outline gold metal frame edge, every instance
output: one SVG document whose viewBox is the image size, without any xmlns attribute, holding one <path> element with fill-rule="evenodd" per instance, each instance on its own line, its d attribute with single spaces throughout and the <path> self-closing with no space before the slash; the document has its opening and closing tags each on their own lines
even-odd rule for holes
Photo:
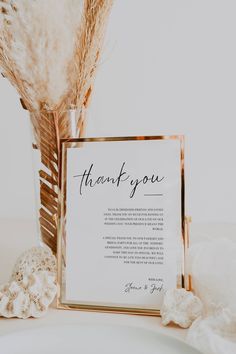
<svg viewBox="0 0 236 354">
<path fill-rule="evenodd" d="M 188 236 L 188 226 L 186 225 L 185 206 L 185 160 L 184 145 L 185 139 L 184 135 L 154 135 L 152 136 L 137 136 L 103 137 L 77 138 L 61 139 L 60 142 L 61 146 L 59 182 L 60 188 L 63 188 L 63 183 L 65 183 L 65 177 L 63 174 L 66 166 L 63 166 L 65 152 L 67 148 L 65 143 L 70 143 L 74 145 L 75 143 L 80 144 L 84 142 L 103 142 L 126 141 L 165 140 L 180 140 L 180 162 L 181 184 L 181 234 L 183 250 L 183 256 L 181 278 L 181 287 L 188 290 L 188 283 L 187 279 L 188 275 L 185 268 L 186 266 L 185 260 L 186 256 L 186 248 L 188 248 L 189 241 Z M 57 295 L 57 308 L 63 310 L 72 310 L 94 312 L 114 313 L 121 314 L 152 316 L 160 316 L 160 309 L 137 308 L 133 307 L 111 306 L 91 305 L 64 303 L 66 302 L 61 301 L 62 265 L 62 240 L 63 232 L 61 222 L 64 217 L 64 210 L 61 191 L 60 194 L 60 213 L 58 225 L 57 256 L 57 284 L 58 288 Z"/>
</svg>

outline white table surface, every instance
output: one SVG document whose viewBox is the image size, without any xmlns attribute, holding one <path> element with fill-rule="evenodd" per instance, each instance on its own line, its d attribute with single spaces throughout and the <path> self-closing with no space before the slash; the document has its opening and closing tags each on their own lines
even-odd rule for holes
<svg viewBox="0 0 236 354">
<path fill-rule="evenodd" d="M 50 309 L 45 318 L 24 320 L 16 319 L 8 319 L 0 318 L 0 336 L 11 332 L 43 326 L 58 324 L 79 324 L 83 323 L 100 324 L 115 324 L 119 325 L 140 327 L 164 333 L 178 338 L 184 340 L 187 331 L 176 326 L 163 327 L 160 322 L 160 318 L 154 317 L 98 313 L 58 310 L 55 307 Z M 0 283 L 6 282 L 10 276 L 12 268 L 17 258 L 22 252 L 31 247 L 37 245 L 37 239 L 34 222 L 27 220 L 0 220 Z M 202 238 L 215 237 L 219 237 L 226 228 L 226 225 L 220 224 L 210 224 L 208 225 L 193 225 L 192 230 L 192 238 L 193 242 Z M 236 225 L 227 224 L 227 233 L 230 237 L 236 234 Z"/>
</svg>

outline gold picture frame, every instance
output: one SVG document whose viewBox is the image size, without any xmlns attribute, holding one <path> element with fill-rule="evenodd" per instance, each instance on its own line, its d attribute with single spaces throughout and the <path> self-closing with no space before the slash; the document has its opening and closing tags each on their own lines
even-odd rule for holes
<svg viewBox="0 0 236 354">
<path fill-rule="evenodd" d="M 185 268 L 185 262 L 186 252 L 189 242 L 188 228 L 189 218 L 185 218 L 185 179 L 184 156 L 184 135 L 171 135 L 169 136 L 142 136 L 118 137 L 65 139 L 61 140 L 61 149 L 60 188 L 60 211 L 57 248 L 58 262 L 58 283 L 57 306 L 59 309 L 74 310 L 95 311 L 130 314 L 139 315 L 160 316 L 160 308 L 155 309 L 143 307 L 128 307 L 121 304 L 117 306 L 110 304 L 101 305 L 81 303 L 76 301 L 71 302 L 66 300 L 65 292 L 66 282 L 66 265 L 65 261 L 66 255 L 66 198 L 67 192 L 66 188 L 67 166 L 67 148 L 80 148 L 84 143 L 101 142 L 114 142 L 131 141 L 160 140 L 178 140 L 180 144 L 179 165 L 180 170 L 181 196 L 181 234 L 179 240 L 182 248 L 181 269 L 181 274 L 178 275 L 176 284 L 176 288 L 184 288 L 189 289 L 190 285 L 190 278 Z"/>
</svg>

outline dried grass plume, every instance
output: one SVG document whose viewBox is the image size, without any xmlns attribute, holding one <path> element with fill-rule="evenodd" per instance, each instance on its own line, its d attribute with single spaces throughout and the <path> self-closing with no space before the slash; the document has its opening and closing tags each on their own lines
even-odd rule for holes
<svg viewBox="0 0 236 354">
<path fill-rule="evenodd" d="M 114 0 L 0 0 L 0 68 L 3 74 L 17 90 L 25 108 L 31 112 L 31 119 L 35 140 L 34 148 L 40 150 L 41 162 L 42 167 L 39 172 L 40 184 L 40 196 L 41 204 L 39 212 L 39 219 L 42 239 L 56 253 L 56 247 L 58 212 L 60 138 L 72 138 L 71 119 L 68 109 L 72 107 L 76 108 L 76 123 L 74 124 L 73 137 L 78 137 L 84 134 L 86 111 L 89 104 L 95 76 L 99 61 L 108 17 Z"/>
</svg>

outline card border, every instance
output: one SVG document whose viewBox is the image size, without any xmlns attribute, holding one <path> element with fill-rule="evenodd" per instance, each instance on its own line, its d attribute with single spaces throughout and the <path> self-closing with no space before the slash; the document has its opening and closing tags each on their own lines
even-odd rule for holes
<svg viewBox="0 0 236 354">
<path fill-rule="evenodd" d="M 98 312 L 119 313 L 137 315 L 156 316 L 160 316 L 160 309 L 152 309 L 132 307 L 116 306 L 110 306 L 96 305 L 73 303 L 69 303 L 62 301 L 63 286 L 62 282 L 63 278 L 62 274 L 63 270 L 63 252 L 65 252 L 65 246 L 63 245 L 63 241 L 65 234 L 65 229 L 64 231 L 66 212 L 65 208 L 66 190 L 66 152 L 68 147 L 73 147 L 77 148 L 85 142 L 104 142 L 127 141 L 132 141 L 137 140 L 141 141 L 148 140 L 180 140 L 180 162 L 181 184 L 181 237 L 180 241 L 182 246 L 182 270 L 175 288 L 184 288 L 189 290 L 189 277 L 186 271 L 186 252 L 189 244 L 188 229 L 187 225 L 189 219 L 185 217 L 185 170 L 184 135 L 159 135 L 157 136 L 137 136 L 115 137 L 76 138 L 64 139 L 60 139 L 60 153 L 59 194 L 59 213 L 58 228 L 57 251 L 57 282 L 58 286 L 57 299 L 57 309 L 76 310 Z"/>
</svg>

